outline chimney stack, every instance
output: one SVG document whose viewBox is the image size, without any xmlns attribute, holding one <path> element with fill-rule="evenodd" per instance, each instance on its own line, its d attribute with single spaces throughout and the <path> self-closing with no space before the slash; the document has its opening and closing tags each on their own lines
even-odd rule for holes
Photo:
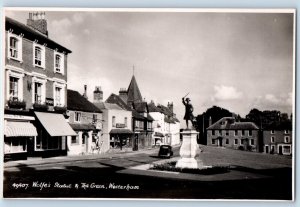
<svg viewBox="0 0 300 207">
<path fill-rule="evenodd" d="M 45 12 L 41 12 L 37 11 L 38 12 L 30 12 L 29 14 L 29 18 L 27 20 L 27 26 L 28 26 L 39 32 L 44 35 L 48 37 L 47 24 L 47 20 L 45 18 Z"/>
<path fill-rule="evenodd" d="M 119 93 L 119 97 L 126 103 L 127 103 L 128 97 L 127 93 L 127 89 L 125 88 L 120 88 Z"/>
<path fill-rule="evenodd" d="M 104 102 L 103 101 L 103 92 L 100 86 L 96 86 L 94 92 L 93 91 L 94 95 L 94 103 Z"/>
<path fill-rule="evenodd" d="M 87 85 L 84 85 L 84 90 L 83 97 L 87 99 L 88 99 L 87 94 Z"/>
<path fill-rule="evenodd" d="M 212 119 L 210 115 L 209 120 L 209 126 L 213 125 L 212 124 Z"/>
</svg>

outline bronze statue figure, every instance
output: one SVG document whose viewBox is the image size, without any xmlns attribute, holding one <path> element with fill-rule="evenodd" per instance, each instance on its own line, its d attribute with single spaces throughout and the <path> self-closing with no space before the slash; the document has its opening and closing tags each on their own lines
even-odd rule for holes
<svg viewBox="0 0 300 207">
<path fill-rule="evenodd" d="M 182 101 L 185 106 L 185 111 L 184 120 L 186 120 L 186 125 L 188 130 L 189 128 L 189 121 L 191 121 L 193 127 L 193 125 L 194 118 L 193 111 L 194 110 L 192 104 L 189 102 L 191 101 L 190 98 L 186 98 L 186 100 L 183 96 Z"/>
</svg>

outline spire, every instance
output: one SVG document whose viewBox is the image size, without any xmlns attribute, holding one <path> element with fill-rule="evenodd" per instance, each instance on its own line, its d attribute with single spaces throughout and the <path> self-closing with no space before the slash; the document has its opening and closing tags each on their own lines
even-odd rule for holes
<svg viewBox="0 0 300 207">
<path fill-rule="evenodd" d="M 142 96 L 137 83 L 134 75 L 133 75 L 129 86 L 127 92 L 128 96 L 127 103 L 130 104 L 136 102 L 142 102 L 143 100 Z"/>
</svg>

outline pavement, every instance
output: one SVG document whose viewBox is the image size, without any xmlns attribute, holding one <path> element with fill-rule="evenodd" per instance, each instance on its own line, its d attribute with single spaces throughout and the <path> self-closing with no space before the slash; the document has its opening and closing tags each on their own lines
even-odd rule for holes
<svg viewBox="0 0 300 207">
<path fill-rule="evenodd" d="M 26 160 L 22 160 L 10 161 L 4 163 L 4 168 L 7 168 L 16 167 L 23 164 L 32 166 L 33 165 L 41 165 L 46 164 L 61 163 L 72 162 L 90 160 L 96 160 L 106 158 L 112 159 L 115 158 L 121 158 L 130 156 L 134 156 L 140 154 L 152 154 L 157 152 L 158 154 L 158 148 L 152 148 L 148 149 L 144 149 L 137 151 L 111 151 L 107 153 L 99 153 L 79 155 L 61 156 L 57 157 L 43 158 L 40 157 L 36 158 L 30 158 Z M 174 148 L 179 148 L 179 146 L 175 146 Z"/>
<path fill-rule="evenodd" d="M 275 157 L 276 162 L 267 163 L 263 161 L 262 163 L 256 162 L 257 159 L 264 159 L 269 160 L 274 159 L 274 156 L 267 155 L 260 153 L 249 152 L 211 147 L 207 146 L 200 146 L 203 152 L 196 158 L 199 163 L 203 163 L 208 166 L 230 166 L 230 172 L 210 175 L 205 175 L 193 174 L 165 171 L 149 170 L 149 168 L 155 164 L 180 160 L 180 157 L 176 156 L 170 159 L 162 159 L 146 164 L 136 165 L 128 167 L 117 172 L 119 173 L 132 174 L 155 177 L 201 181 L 213 181 L 236 180 L 259 179 L 271 178 L 273 176 L 271 175 L 259 172 L 264 168 L 270 168 L 268 169 L 283 167 L 290 167 L 290 160 L 285 157 Z M 110 153 L 69 156 L 46 158 L 39 158 L 17 161 L 11 161 L 4 164 L 4 169 L 19 167 L 23 165 L 29 166 L 40 165 L 48 165 L 70 163 L 90 161 L 91 162 L 103 159 L 119 159 L 131 157 L 135 157 L 148 155 L 158 153 L 158 148 L 152 148 L 150 149 L 145 149 L 138 151 L 121 151 Z M 253 163 L 244 162 L 248 158 L 255 161 L 257 165 L 252 165 Z M 237 155 L 233 161 L 231 156 L 232 152 Z M 248 170 L 244 170 L 250 168 L 256 167 L 258 169 Z M 179 149 L 179 146 L 174 147 L 174 151 Z M 235 166 L 240 166 L 237 168 L 233 167 Z"/>
</svg>

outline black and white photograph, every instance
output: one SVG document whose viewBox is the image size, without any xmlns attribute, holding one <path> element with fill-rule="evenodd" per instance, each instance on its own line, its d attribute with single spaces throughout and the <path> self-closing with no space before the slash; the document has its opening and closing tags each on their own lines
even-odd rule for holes
<svg viewBox="0 0 300 207">
<path fill-rule="evenodd" d="M 295 13 L 295 9 L 153 9 L 137 8 L 133 9 L 33 8 L 7 8 L 3 10 L 2 41 L 4 45 L 2 53 L 3 67 L 3 111 L 3 140 L 1 144 L 3 151 L 3 198 L 84 199 L 202 200 L 294 201 L 295 163 Z"/>
</svg>

